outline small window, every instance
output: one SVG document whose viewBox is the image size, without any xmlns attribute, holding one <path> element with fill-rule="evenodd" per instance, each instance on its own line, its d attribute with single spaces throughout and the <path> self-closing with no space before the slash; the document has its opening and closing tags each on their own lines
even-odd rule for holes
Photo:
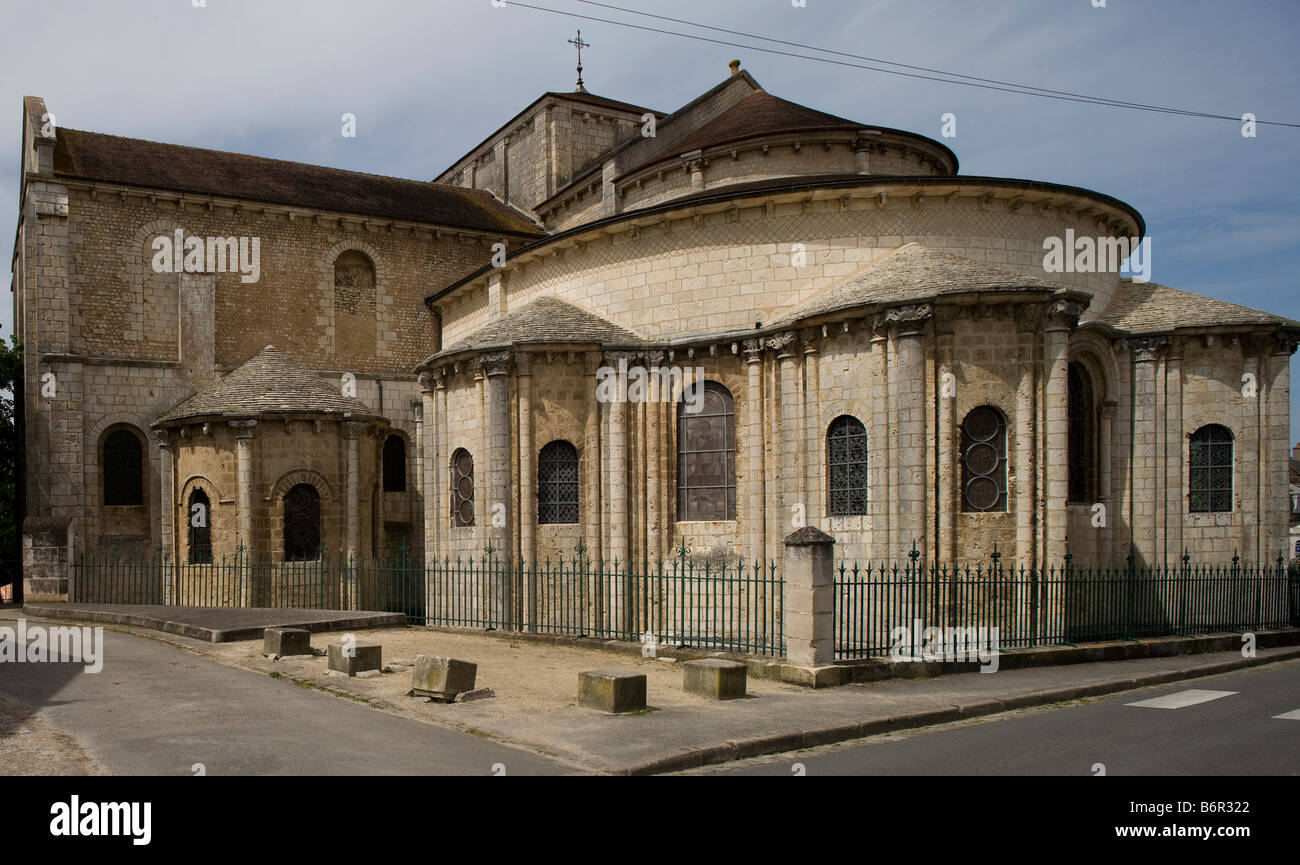
<svg viewBox="0 0 1300 865">
<path fill-rule="evenodd" d="M 211 537 L 211 521 L 212 517 L 209 498 L 203 490 L 195 488 L 190 495 L 187 510 L 188 526 L 188 560 L 190 564 L 211 564 L 213 560 Z"/>
<path fill-rule="evenodd" d="M 1078 362 L 1068 364 L 1068 500 L 1072 503 L 1094 503 L 1098 496 L 1098 420 L 1092 378 L 1086 367 Z"/>
<path fill-rule="evenodd" d="M 694 387 L 703 387 L 703 400 L 697 411 L 692 412 L 685 393 L 678 407 L 678 521 L 720 521 L 736 519 L 734 458 L 735 446 L 734 402 L 730 392 L 719 383 L 708 381 Z"/>
<path fill-rule="evenodd" d="M 406 465 L 406 443 L 400 435 L 391 434 L 386 438 L 383 450 L 382 466 L 383 470 L 383 491 L 388 492 L 405 492 L 407 488 Z"/>
<path fill-rule="evenodd" d="M 283 500 L 284 532 L 284 557 L 286 561 L 312 561 L 318 558 L 321 547 L 320 498 L 317 489 L 309 484 L 299 484 L 290 489 Z"/>
<path fill-rule="evenodd" d="M 139 506 L 143 504 L 143 454 L 140 439 L 131 431 L 123 429 L 111 433 L 106 439 L 103 446 L 103 500 L 105 506 Z"/>
<path fill-rule="evenodd" d="M 1189 511 L 1194 513 L 1232 512 L 1233 507 L 1233 440 L 1230 431 L 1222 425 L 1206 425 L 1191 435 L 1189 451 Z"/>
<path fill-rule="evenodd" d="M 579 476 L 578 455 L 575 447 L 567 441 L 552 441 L 541 450 L 538 460 L 538 524 L 576 524 L 579 520 Z"/>
<path fill-rule="evenodd" d="M 830 425 L 827 436 L 829 510 L 830 516 L 864 515 L 868 513 L 868 446 L 866 427 L 856 418 L 846 415 L 835 419 Z"/>
<path fill-rule="evenodd" d="M 474 507 L 474 465 L 472 456 L 464 449 L 458 449 L 453 453 L 451 463 L 451 497 L 453 525 L 459 527 L 473 526 L 475 522 Z"/>
<path fill-rule="evenodd" d="M 997 409 L 986 405 L 974 409 L 966 417 L 961 427 L 962 506 L 963 512 L 1005 512 L 1007 508 L 1007 431 L 1005 418 Z"/>
</svg>

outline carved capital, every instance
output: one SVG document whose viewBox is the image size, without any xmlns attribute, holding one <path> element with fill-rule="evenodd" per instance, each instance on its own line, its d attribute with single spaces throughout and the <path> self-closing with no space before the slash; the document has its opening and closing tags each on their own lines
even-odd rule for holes
<svg viewBox="0 0 1300 865">
<path fill-rule="evenodd" d="M 517 376 L 532 376 L 532 355 L 528 353 L 520 352 L 515 354 L 514 359 L 514 368 Z"/>
<path fill-rule="evenodd" d="M 761 363 L 763 358 L 764 347 L 762 339 L 749 339 L 742 342 L 742 348 L 746 358 L 746 363 L 750 364 Z"/>
<path fill-rule="evenodd" d="M 1300 345 L 1300 332 L 1294 331 L 1279 331 L 1273 334 L 1273 353 L 1276 354 L 1289 356 L 1295 353 Z"/>
<path fill-rule="evenodd" d="M 793 356 L 795 352 L 795 348 L 797 341 L 797 335 L 794 331 L 789 331 L 776 336 L 767 338 L 765 342 L 768 347 L 778 352 L 778 356 L 783 358 Z"/>
<path fill-rule="evenodd" d="M 163 428 L 151 430 L 156 445 L 160 448 L 169 449 L 173 446 L 172 431 L 168 429 Z"/>
<path fill-rule="evenodd" d="M 477 361 L 478 368 L 482 374 L 491 377 L 509 375 L 511 368 L 511 353 L 507 351 L 483 353 L 479 355 Z"/>
<path fill-rule="evenodd" d="M 1044 318 L 1044 307 L 1039 304 L 1025 304 L 1016 306 L 1014 315 L 1018 331 L 1033 333 L 1038 331 L 1042 325 Z"/>
<path fill-rule="evenodd" d="M 1072 329 L 1077 327 L 1079 318 L 1086 309 L 1086 304 L 1078 300 L 1062 298 L 1051 302 L 1046 313 L 1046 327 L 1050 330 Z"/>
<path fill-rule="evenodd" d="M 933 308 L 931 304 L 915 304 L 892 307 L 885 311 L 885 320 L 894 330 L 897 336 L 916 336 L 924 333 L 928 321 L 933 317 Z"/>
<path fill-rule="evenodd" d="M 1167 338 L 1163 336 L 1139 337 L 1128 339 L 1128 345 L 1133 353 L 1135 362 L 1153 362 L 1157 357 L 1160 351 L 1167 344 Z"/>
<path fill-rule="evenodd" d="M 368 425 L 366 422 L 346 420 L 340 426 L 340 430 L 343 437 L 349 440 L 355 440 L 367 429 Z"/>
<path fill-rule="evenodd" d="M 427 371 L 420 374 L 418 378 L 420 389 L 423 393 L 430 393 L 441 384 L 437 375 L 431 371 Z"/>
<path fill-rule="evenodd" d="M 821 328 L 805 328 L 800 333 L 800 340 L 802 349 L 805 355 L 814 354 L 820 352 Z"/>
<path fill-rule="evenodd" d="M 258 419 L 239 419 L 228 421 L 228 424 L 235 432 L 236 437 L 242 439 L 250 439 L 254 437 L 258 423 Z"/>
</svg>

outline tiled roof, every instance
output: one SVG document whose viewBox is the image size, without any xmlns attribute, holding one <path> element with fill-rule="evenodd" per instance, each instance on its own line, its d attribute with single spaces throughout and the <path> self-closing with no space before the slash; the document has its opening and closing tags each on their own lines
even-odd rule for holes
<svg viewBox="0 0 1300 865">
<path fill-rule="evenodd" d="M 464 351 L 507 347 L 518 344 L 533 343 L 627 345 L 641 342 L 642 338 L 633 332 L 567 302 L 553 297 L 541 297 L 521 307 L 438 353 L 434 358 L 452 355 Z"/>
<path fill-rule="evenodd" d="M 343 396 L 340 389 L 291 360 L 269 344 L 256 355 L 212 385 L 191 396 L 155 422 L 158 426 L 175 420 L 212 416 L 244 416 L 274 413 L 343 415 L 349 413 L 358 418 L 371 418 L 380 416 L 358 399 Z"/>
<path fill-rule="evenodd" d="M 858 306 L 901 303 L 943 295 L 975 291 L 995 291 L 1056 290 L 1062 287 L 1003 267 L 928 248 L 916 243 L 908 243 L 882 259 L 876 260 L 852 276 L 799 306 L 785 317 L 787 321 L 831 313 Z"/>
<path fill-rule="evenodd" d="M 868 125 L 811 109 L 758 89 L 672 146 L 672 152 L 678 154 L 738 139 L 805 130 L 826 129 L 859 129 Z"/>
<path fill-rule="evenodd" d="M 1179 328 L 1243 325 L 1276 325 L 1289 328 L 1300 328 L 1300 322 L 1250 308 L 1153 283 L 1140 283 L 1124 278 L 1100 319 L 1118 329 L 1133 333 L 1153 333 L 1169 331 Z"/>
<path fill-rule="evenodd" d="M 55 148 L 55 174 L 145 188 L 221 196 L 282 205 L 293 205 L 329 211 L 483 230 L 538 235 L 545 233 L 521 212 L 502 203 L 487 192 L 427 182 L 381 176 L 267 158 L 59 128 Z"/>
</svg>

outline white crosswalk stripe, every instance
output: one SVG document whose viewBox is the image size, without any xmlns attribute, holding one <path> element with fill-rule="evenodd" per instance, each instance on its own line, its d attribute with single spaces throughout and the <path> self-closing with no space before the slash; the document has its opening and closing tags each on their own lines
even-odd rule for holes
<svg viewBox="0 0 1300 865">
<path fill-rule="evenodd" d="M 1286 713 L 1274 716 L 1274 719 L 1295 720 L 1300 721 L 1300 708 Z"/>
<path fill-rule="evenodd" d="M 1131 703 L 1124 705 L 1140 707 L 1168 709 L 1177 709 L 1199 704 L 1233 695 L 1239 692 L 1191 689 Z"/>
</svg>

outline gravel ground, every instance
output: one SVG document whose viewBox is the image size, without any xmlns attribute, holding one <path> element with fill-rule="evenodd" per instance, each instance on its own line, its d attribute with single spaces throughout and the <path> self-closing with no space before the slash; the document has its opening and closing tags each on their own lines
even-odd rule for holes
<svg viewBox="0 0 1300 865">
<path fill-rule="evenodd" d="M 0 775 L 71 776 L 99 775 L 105 773 L 73 738 L 51 728 L 25 707 L 0 699 Z"/>
</svg>

